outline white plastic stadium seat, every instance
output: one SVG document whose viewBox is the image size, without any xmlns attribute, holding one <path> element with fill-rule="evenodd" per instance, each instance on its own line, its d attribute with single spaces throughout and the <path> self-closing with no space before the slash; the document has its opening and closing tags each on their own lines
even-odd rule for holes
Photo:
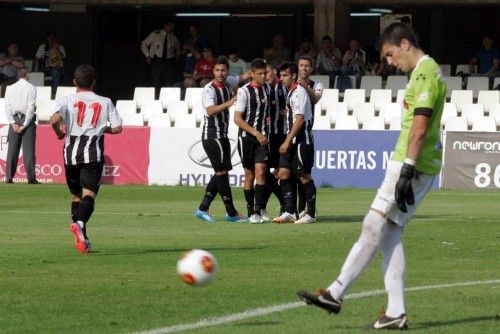
<svg viewBox="0 0 500 334">
<path fill-rule="evenodd" d="M 389 130 L 401 130 L 401 118 L 397 116 L 395 116 L 391 118 L 389 125 Z"/>
<path fill-rule="evenodd" d="M 192 112 L 195 115 L 197 124 L 198 123 L 200 123 L 204 122 L 204 110 L 202 104 L 198 104 L 193 107 Z M 233 112 L 234 110 L 234 106 L 233 106 L 229 109 L 233 108 Z"/>
<path fill-rule="evenodd" d="M 116 108 L 120 114 L 120 115 L 127 114 L 136 114 L 137 112 L 137 105 L 135 100 L 117 100 L 116 104 Z"/>
<path fill-rule="evenodd" d="M 374 104 L 375 110 L 376 111 L 380 111 L 380 107 L 382 104 L 391 103 L 392 101 L 392 94 L 391 90 L 385 89 L 373 89 L 370 94 L 370 102 Z"/>
<path fill-rule="evenodd" d="M 497 89 L 499 88 L 496 88 L 500 86 L 500 77 L 495 77 L 493 84 L 493 89 Z"/>
<path fill-rule="evenodd" d="M 335 130 L 357 130 L 359 129 L 358 124 L 356 117 L 348 115 L 339 115 L 336 120 L 335 125 Z"/>
<path fill-rule="evenodd" d="M 177 117 L 181 117 L 188 114 L 188 102 L 186 101 L 170 101 L 167 106 L 167 115 L 168 113 L 172 122 L 176 122 L 177 118 Z"/>
<path fill-rule="evenodd" d="M 76 93 L 76 87 L 74 86 L 59 86 L 56 91 L 55 100 L 57 101 L 62 97 L 70 95 Z"/>
<path fill-rule="evenodd" d="M 450 117 L 444 121 L 444 130 L 449 131 L 467 131 L 468 127 L 467 126 L 467 121 L 465 118 L 461 117 Z"/>
<path fill-rule="evenodd" d="M 170 128 L 171 126 L 171 122 L 170 118 L 168 114 L 162 113 L 164 114 L 155 114 L 151 115 L 148 124 L 149 127 L 160 128 Z"/>
<path fill-rule="evenodd" d="M 35 86 L 44 86 L 44 72 L 32 72 L 30 73 L 29 74 L 29 79 L 28 81 Z"/>
<path fill-rule="evenodd" d="M 470 104 L 474 103 L 473 102 L 473 92 L 469 90 L 454 90 L 453 92 L 452 90 L 451 98 L 450 102 L 455 103 L 458 112 L 461 112 L 462 110 L 463 105 Z"/>
<path fill-rule="evenodd" d="M 445 103 L 444 106 L 442 115 L 441 120 L 441 125 L 443 126 L 445 120 L 451 117 L 456 117 L 458 116 L 456 108 L 456 105 L 453 103 Z"/>
<path fill-rule="evenodd" d="M 455 75 L 456 75 L 460 73 L 467 74 L 471 74 L 471 66 L 468 64 L 459 64 L 456 66 Z"/>
<path fill-rule="evenodd" d="M 365 102 L 365 90 L 363 89 L 346 89 L 344 95 L 343 103 L 347 103 L 349 112 L 350 111 L 352 111 L 355 103 Z"/>
<path fill-rule="evenodd" d="M 185 113 L 187 114 L 178 114 L 173 125 L 177 128 L 196 128 L 196 116 L 193 114 L 189 114 Z"/>
<path fill-rule="evenodd" d="M 484 116 L 484 112 L 483 105 L 481 104 L 467 104 L 462 106 L 462 114 L 461 116 L 467 119 L 467 122 L 470 127 L 473 124 L 474 120 L 480 118 Z"/>
<path fill-rule="evenodd" d="M 317 82 L 321 82 L 323 85 L 324 89 L 329 89 L 330 87 L 330 77 L 327 75 L 311 75 L 310 78 L 310 80 Z"/>
<path fill-rule="evenodd" d="M 403 90 L 405 89 L 408 82 L 408 80 L 407 76 L 401 75 L 391 75 L 387 77 L 387 83 L 385 88 L 391 90 L 392 92 L 392 97 L 396 97 L 399 90 Z"/>
<path fill-rule="evenodd" d="M 148 122 L 151 116 L 155 114 L 162 114 L 163 112 L 163 107 L 160 100 L 145 100 L 142 105 L 140 109 L 140 113 L 144 116 L 144 121 Z"/>
<path fill-rule="evenodd" d="M 489 78 L 487 77 L 480 77 L 472 76 L 467 78 L 467 90 L 472 90 L 473 92 L 473 97 L 476 98 L 478 97 L 478 92 L 481 90 L 488 90 L 489 88 Z"/>
<path fill-rule="evenodd" d="M 388 125 L 390 121 L 393 117 L 401 117 L 402 109 L 402 105 L 398 103 L 390 103 L 386 104 L 383 104 L 381 107 L 379 117 L 383 118 L 386 125 L 387 124 Z"/>
<path fill-rule="evenodd" d="M 339 103 L 334 103 L 330 105 L 328 105 L 326 115 L 330 118 L 330 122 L 331 124 L 335 123 L 336 119 L 339 117 L 347 116 L 348 114 L 348 108 L 346 103 L 345 103 L 337 102 Z"/>
<path fill-rule="evenodd" d="M 494 132 L 496 132 L 496 123 L 494 118 L 492 117 L 482 117 L 475 120 L 474 121 L 472 125 L 472 131 Z"/>
<path fill-rule="evenodd" d="M 161 102 L 164 109 L 167 109 L 168 102 L 173 100 L 174 101 L 180 101 L 181 91 L 182 90 L 178 87 L 162 87 L 160 91 L 159 99 Z"/>
<path fill-rule="evenodd" d="M 479 104 L 483 104 L 485 112 L 489 112 L 492 105 L 500 104 L 500 91 L 496 90 L 480 90 L 478 94 L 478 99 L 477 103 Z"/>
<path fill-rule="evenodd" d="M 357 119 L 359 125 L 364 124 L 365 118 L 372 116 L 375 116 L 375 108 L 373 103 L 365 102 L 363 103 L 357 103 L 354 105 L 353 112 L 353 117 L 354 115 Z"/>
<path fill-rule="evenodd" d="M 155 91 L 154 87 L 135 87 L 134 92 L 133 100 L 135 100 L 139 109 L 141 108 L 143 103 L 146 101 L 150 101 L 155 100 Z"/>
<path fill-rule="evenodd" d="M 32 70 L 33 60 L 24 59 L 24 64 L 28 69 L 30 71 Z"/>
<path fill-rule="evenodd" d="M 120 116 L 122 117 L 122 125 L 125 126 L 143 126 L 144 124 L 143 114 L 124 114 Z"/>
<path fill-rule="evenodd" d="M 189 109 L 193 109 L 194 104 L 198 104 L 197 103 L 201 104 L 203 88 L 194 87 L 186 88 L 186 92 L 184 101 L 186 101 Z"/>
<path fill-rule="evenodd" d="M 360 89 L 365 89 L 366 94 L 366 98 L 367 98 L 371 95 L 371 91 L 374 90 L 378 90 L 382 89 L 382 77 L 373 75 L 374 76 L 368 75 L 361 77 Z"/>
<path fill-rule="evenodd" d="M 56 105 L 56 101 L 54 100 L 38 100 L 36 103 L 36 111 L 37 119 L 40 121 L 49 121 L 51 117 L 55 110 Z"/>
<path fill-rule="evenodd" d="M 499 126 L 500 126 L 500 104 L 495 104 L 497 105 L 491 105 L 489 113 L 489 116 L 494 118 L 496 121 L 496 125 Z"/>
<path fill-rule="evenodd" d="M 442 75 L 445 76 L 451 76 L 451 64 L 440 64 L 440 67 L 442 71 Z"/>
<path fill-rule="evenodd" d="M 405 90 L 403 89 L 401 89 L 397 91 L 397 94 L 396 103 L 401 104 L 403 103 L 405 96 Z"/>
<path fill-rule="evenodd" d="M 51 86 L 36 86 L 37 94 L 36 100 L 50 100 L 52 96 L 51 97 L 52 90 Z"/>
<path fill-rule="evenodd" d="M 385 128 L 385 123 L 383 118 L 374 116 L 373 115 L 366 118 L 365 119 L 363 124 L 362 127 L 363 130 L 384 130 Z"/>
<path fill-rule="evenodd" d="M 353 90 L 356 86 L 356 76 L 352 75 L 348 76 L 350 77 L 351 87 Z M 334 88 L 337 89 L 338 89 L 337 80 L 338 82 L 338 76 L 336 76 L 335 79 L 334 84 Z"/>
<path fill-rule="evenodd" d="M 322 96 L 319 102 L 321 105 L 322 110 L 327 110 L 327 106 L 331 104 L 339 102 L 339 90 L 337 89 L 324 89 L 323 92 Z"/>
<path fill-rule="evenodd" d="M 446 97 L 449 99 L 451 97 L 452 91 L 457 90 L 462 90 L 462 78 L 457 76 L 453 77 L 448 77 L 447 76 L 443 77 L 443 81 L 444 80 L 446 84 L 447 92 Z"/>
<path fill-rule="evenodd" d="M 314 118 L 314 120 L 313 129 L 318 130 L 322 130 L 331 129 L 331 125 L 330 118 L 327 114 L 326 116 L 318 116 Z"/>
</svg>

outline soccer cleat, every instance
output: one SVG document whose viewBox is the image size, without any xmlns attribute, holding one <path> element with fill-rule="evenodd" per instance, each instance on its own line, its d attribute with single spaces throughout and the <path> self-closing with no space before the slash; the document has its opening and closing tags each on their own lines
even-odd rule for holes
<svg viewBox="0 0 500 334">
<path fill-rule="evenodd" d="M 327 290 L 323 289 L 319 289 L 317 292 L 313 293 L 306 291 L 302 290 L 297 293 L 298 297 L 307 304 L 315 306 L 321 308 L 325 310 L 330 314 L 338 314 L 341 309 L 341 302 L 334 299 Z"/>
<path fill-rule="evenodd" d="M 262 220 L 260 215 L 256 213 L 255 213 L 251 215 L 248 220 L 250 224 L 259 224 L 263 223 L 263 220 Z"/>
<path fill-rule="evenodd" d="M 231 216 L 227 214 L 226 213 L 225 220 L 228 222 L 233 222 L 237 223 L 242 222 L 247 222 L 248 220 L 248 218 L 247 217 L 243 215 L 238 212 L 237 213 L 235 216 Z"/>
<path fill-rule="evenodd" d="M 290 223 L 294 223 L 296 220 L 296 216 L 297 215 L 286 212 L 285 212 L 279 216 L 273 219 L 272 221 L 279 224 Z"/>
<path fill-rule="evenodd" d="M 214 222 L 215 220 L 209 213 L 208 211 L 203 211 L 199 209 L 197 209 L 196 213 L 195 211 L 195 216 L 198 218 L 207 222 Z"/>
<path fill-rule="evenodd" d="M 299 220 L 300 219 L 306 215 L 308 213 L 304 210 L 300 212 L 298 216 Z"/>
<path fill-rule="evenodd" d="M 316 219 L 307 214 L 306 214 L 294 222 L 296 224 L 308 224 L 315 223 L 316 221 Z"/>
<path fill-rule="evenodd" d="M 74 245 L 77 250 L 81 253 L 86 253 L 90 252 L 90 241 L 84 237 L 82 230 L 79 224 L 73 222 L 70 226 L 70 231 L 73 233 L 74 237 L 75 244 Z"/>
<path fill-rule="evenodd" d="M 382 314 L 373 325 L 373 329 L 391 329 L 406 330 L 408 327 L 408 319 L 406 314 L 402 314 L 398 317 L 394 318 L 387 316 L 386 314 Z"/>
<path fill-rule="evenodd" d="M 262 222 L 270 222 L 271 220 L 271 219 L 268 215 L 266 210 L 265 209 L 261 209 L 260 215 Z"/>
</svg>

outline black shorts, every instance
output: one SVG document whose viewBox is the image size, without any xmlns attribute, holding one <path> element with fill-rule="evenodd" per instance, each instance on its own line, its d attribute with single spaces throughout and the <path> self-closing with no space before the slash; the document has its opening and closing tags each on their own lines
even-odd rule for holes
<svg viewBox="0 0 500 334">
<path fill-rule="evenodd" d="M 291 170 L 295 175 L 299 176 L 305 174 L 311 174 L 314 163 L 314 144 L 297 143 L 297 144 L 292 145 L 290 149 L 284 154 L 280 155 L 279 166 L 281 168 L 285 168 Z"/>
<path fill-rule="evenodd" d="M 268 145 L 261 145 L 259 141 L 253 135 L 248 135 L 244 137 L 238 137 L 238 151 L 241 158 L 242 166 L 246 169 L 255 170 L 255 163 L 268 163 Z"/>
<path fill-rule="evenodd" d="M 268 167 L 277 169 L 279 166 L 280 155 L 279 150 L 280 147 L 285 140 L 287 135 L 283 134 L 270 134 L 269 139 L 269 160 Z"/>
<path fill-rule="evenodd" d="M 103 170 L 103 163 L 88 163 L 90 164 L 65 165 L 66 181 L 69 189 L 72 194 L 76 195 L 80 194 L 83 188 L 87 189 L 97 194 L 99 190 L 101 177 Z"/>
<path fill-rule="evenodd" d="M 231 157 L 231 153 L 230 142 L 228 138 L 223 138 L 219 139 L 206 139 L 202 140 L 202 145 L 208 157 L 215 172 L 229 171 L 232 170 Z"/>
</svg>

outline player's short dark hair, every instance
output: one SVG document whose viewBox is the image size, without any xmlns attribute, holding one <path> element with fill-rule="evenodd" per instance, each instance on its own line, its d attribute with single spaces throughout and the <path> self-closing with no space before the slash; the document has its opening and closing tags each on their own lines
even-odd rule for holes
<svg viewBox="0 0 500 334">
<path fill-rule="evenodd" d="M 90 89 L 95 79 L 95 70 L 93 66 L 88 64 L 82 64 L 78 66 L 77 66 L 74 72 L 74 78 L 78 86 L 77 87 Z"/>
<path fill-rule="evenodd" d="M 265 60 L 264 60 L 260 58 L 255 58 L 257 59 L 252 60 L 251 65 L 250 63 L 251 70 L 262 69 L 266 69 L 266 65 L 267 67 Z"/>
<path fill-rule="evenodd" d="M 300 60 L 305 60 L 309 61 L 309 62 L 312 68 L 314 65 L 313 59 L 309 56 L 307 55 L 303 55 L 301 56 L 300 56 L 297 62 L 297 65 Z"/>
<path fill-rule="evenodd" d="M 23 66 L 19 68 L 18 69 L 18 78 L 24 78 L 29 74 L 29 70 L 27 66 Z"/>
<path fill-rule="evenodd" d="M 298 74 L 298 67 L 295 63 L 291 62 L 283 62 L 279 67 L 279 73 L 283 72 L 288 70 L 290 74 Z"/>
<path fill-rule="evenodd" d="M 229 64 L 227 58 L 224 56 L 220 56 L 216 58 L 215 65 L 225 65 L 228 70 L 229 68 Z"/>
<path fill-rule="evenodd" d="M 399 22 L 395 22 L 386 27 L 382 33 L 379 38 L 378 44 L 377 46 L 379 51 L 381 51 L 383 45 L 388 43 L 394 45 L 400 45 L 402 40 L 405 39 L 409 41 L 414 47 L 420 48 L 417 37 L 413 30 L 406 25 Z"/>
</svg>

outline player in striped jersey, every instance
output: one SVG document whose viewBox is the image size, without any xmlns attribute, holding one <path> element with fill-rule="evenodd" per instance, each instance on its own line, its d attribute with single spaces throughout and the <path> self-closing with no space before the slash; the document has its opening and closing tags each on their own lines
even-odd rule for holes
<svg viewBox="0 0 500 334">
<path fill-rule="evenodd" d="M 280 203 L 280 215 L 284 210 L 284 202 L 280 187 L 278 183 L 277 173 L 279 166 L 279 148 L 285 139 L 287 131 L 286 112 L 286 103 L 287 89 L 281 82 L 277 76 L 277 70 L 271 65 L 267 63 L 266 72 L 266 82 L 270 88 L 270 97 L 269 101 L 270 109 L 269 149 L 269 159 L 265 176 L 266 180 L 266 190 L 262 206 L 261 217 L 263 221 L 270 221 L 266 209 L 268 200 L 273 192 L 275 194 Z M 273 173 L 271 173 L 270 168 L 274 168 Z"/>
<path fill-rule="evenodd" d="M 306 56 L 301 56 L 298 60 L 298 78 L 297 82 L 305 88 L 311 101 L 313 108 L 313 124 L 314 122 L 314 107 L 316 103 L 318 103 L 322 96 L 323 90 L 324 88 L 322 83 L 318 81 L 314 81 L 309 78 L 313 70 L 314 66 L 313 61 L 310 57 Z M 298 190 L 298 206 L 299 218 L 302 218 L 306 213 L 305 209 L 306 203 L 304 188 L 301 182 L 297 182 Z"/>
<path fill-rule="evenodd" d="M 296 64 L 292 63 L 285 63 L 280 66 L 280 77 L 282 82 L 289 90 L 287 97 L 287 109 L 288 131 L 287 137 L 280 148 L 279 176 L 286 207 L 284 213 L 272 221 L 279 223 L 295 222 L 296 224 L 315 223 L 315 215 L 316 188 L 311 177 L 311 172 L 314 161 L 314 142 L 312 133 L 313 111 L 311 101 L 305 88 L 297 82 L 298 74 L 298 68 Z M 307 213 L 296 221 L 296 209 L 293 194 L 293 189 L 296 185 L 293 175 L 298 177 L 304 188 L 307 205 Z"/>
<path fill-rule="evenodd" d="M 122 131 L 121 120 L 116 109 L 110 99 L 96 94 L 92 91 L 95 84 L 95 70 L 91 65 L 83 64 L 75 68 L 73 83 L 77 88 L 77 93 L 58 99 L 55 111 L 50 120 L 51 125 L 58 138 L 62 139 L 66 137 L 63 152 L 65 167 L 66 182 L 73 197 L 71 205 L 71 214 L 73 222 L 70 226 L 70 231 L 75 235 L 75 248 L 82 253 L 89 253 L 91 245 L 86 232 L 86 225 L 94 210 L 94 202 L 99 189 L 104 163 L 104 133 L 117 134 Z M 61 130 L 61 125 L 64 121 L 66 133 Z"/>
<path fill-rule="evenodd" d="M 214 169 L 215 174 L 210 180 L 206 188 L 205 195 L 195 215 L 199 218 L 208 222 L 215 221 L 208 211 L 210 204 L 218 193 L 220 194 L 226 209 L 226 215 L 225 220 L 231 222 L 237 222 L 246 221 L 246 217 L 239 214 L 234 207 L 231 189 L 229 184 L 228 171 L 232 170 L 230 143 L 228 137 L 229 113 L 229 108 L 235 103 L 236 97 L 233 97 L 233 89 L 238 86 L 240 78 L 236 76 L 228 76 L 229 65 L 227 59 L 222 56 L 217 59 L 213 70 L 214 78 L 211 82 L 205 85 L 202 95 L 202 103 L 205 114 L 202 135 L 202 145 Z"/>
<path fill-rule="evenodd" d="M 251 71 L 252 81 L 237 90 L 236 110 L 234 118 L 235 124 L 239 127 L 238 150 L 241 158 L 245 173 L 244 192 L 248 213 L 250 223 L 262 223 L 261 214 L 262 205 L 265 193 L 265 172 L 267 167 L 268 157 L 268 129 L 269 107 L 269 85 L 265 83 L 266 75 L 266 64 L 264 60 L 260 59 L 254 59 L 251 63 Z M 254 180 L 256 184 L 254 189 Z"/>
</svg>

